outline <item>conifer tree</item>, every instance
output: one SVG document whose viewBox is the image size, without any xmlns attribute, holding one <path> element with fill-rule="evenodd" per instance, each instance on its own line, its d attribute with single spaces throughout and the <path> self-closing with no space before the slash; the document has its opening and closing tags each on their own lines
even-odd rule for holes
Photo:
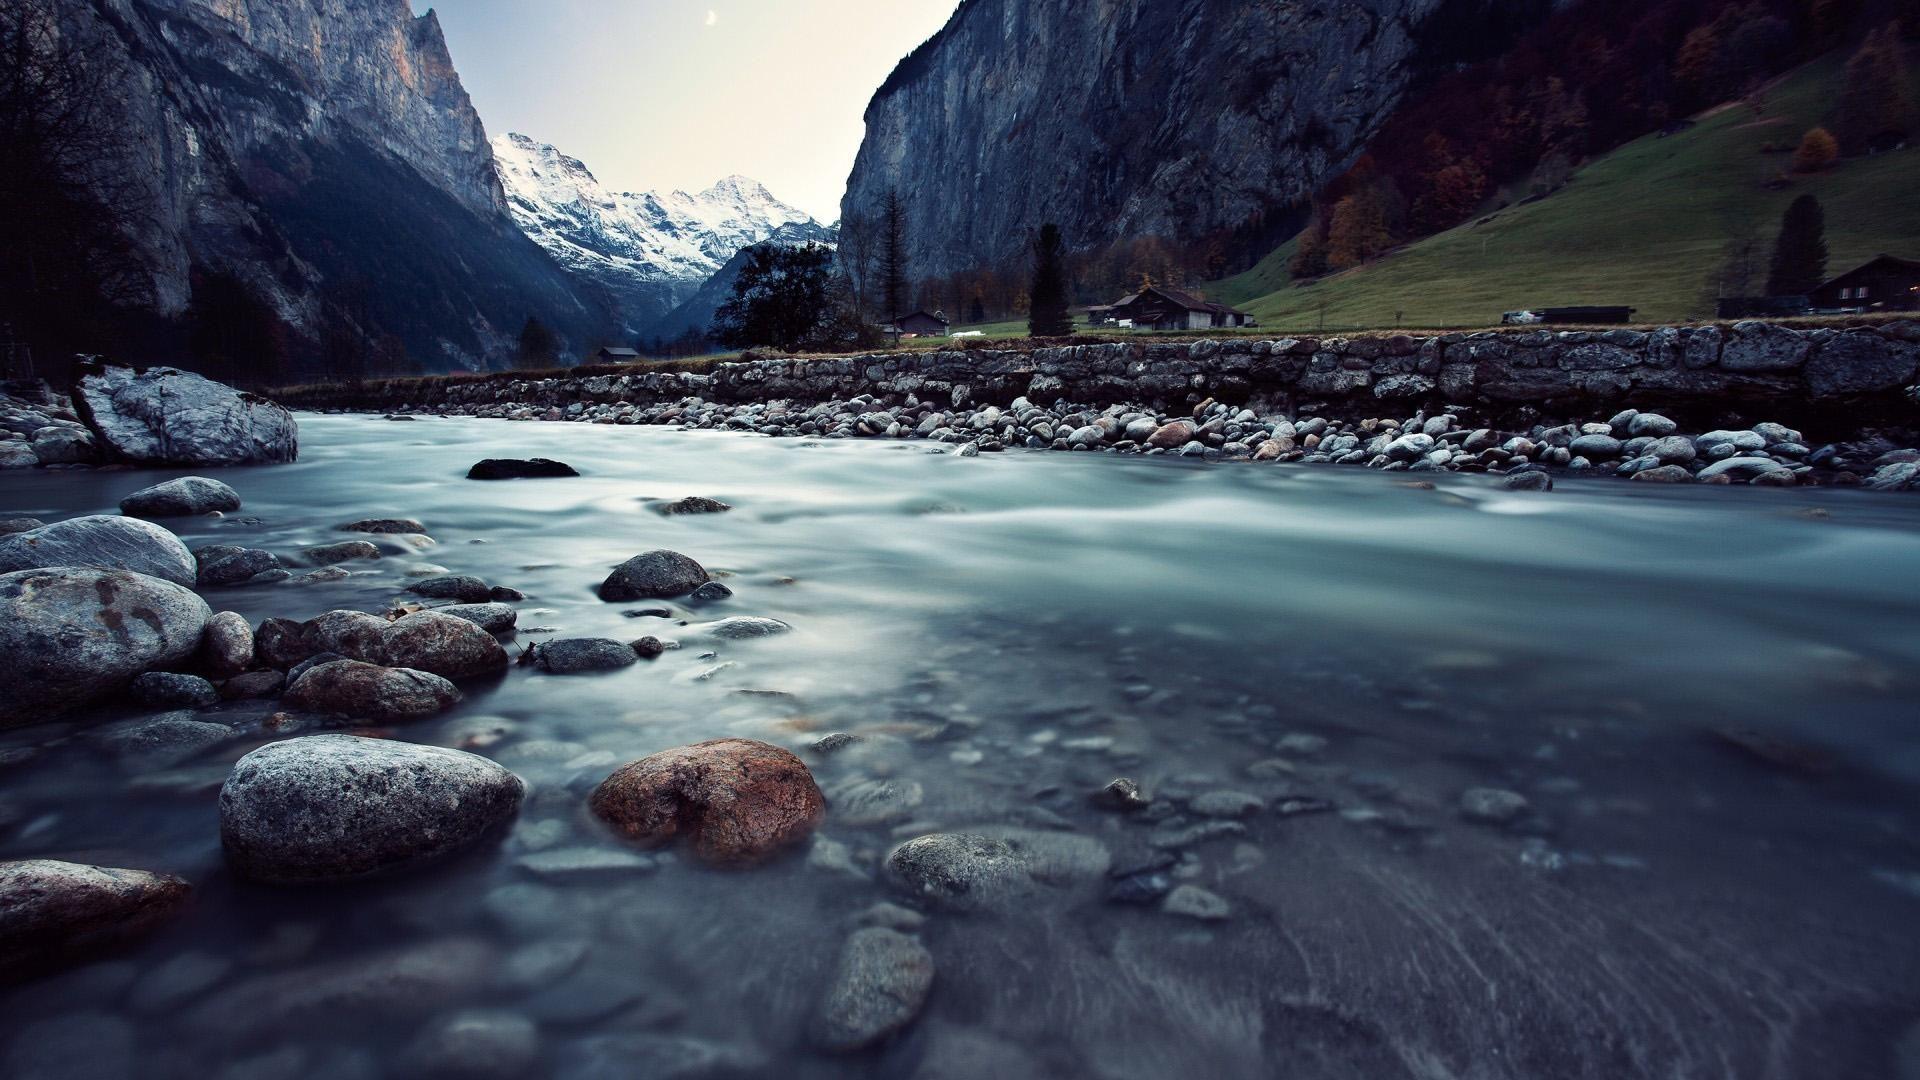
<svg viewBox="0 0 1920 1080">
<path fill-rule="evenodd" d="M 1064 246 L 1059 227 L 1051 222 L 1042 226 L 1034 243 L 1034 263 L 1029 306 L 1029 336 L 1037 338 L 1065 337 L 1073 334 L 1073 324 L 1068 301 Z"/>
<path fill-rule="evenodd" d="M 1767 286 L 1769 294 L 1777 296 L 1806 295 L 1825 281 L 1828 250 L 1824 234 L 1824 210 L 1813 195 L 1800 195 L 1786 210 L 1775 246 Z"/>
</svg>

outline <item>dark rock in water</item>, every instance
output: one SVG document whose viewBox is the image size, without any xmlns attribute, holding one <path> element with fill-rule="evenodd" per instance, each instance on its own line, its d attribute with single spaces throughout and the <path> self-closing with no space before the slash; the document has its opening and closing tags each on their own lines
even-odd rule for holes
<svg viewBox="0 0 1920 1080">
<path fill-rule="evenodd" d="M 966 911 L 997 907 L 1030 890 L 1029 859 L 1006 839 L 966 833 L 936 833 L 912 839 L 896 847 L 888 856 L 885 864 L 889 877 L 906 892 L 949 910 Z"/>
<path fill-rule="evenodd" d="M 490 633 L 502 633 L 514 628 L 517 621 L 517 612 L 505 603 L 489 602 L 469 604 L 457 604 L 435 609 L 440 614 L 470 621 Z"/>
<path fill-rule="evenodd" d="M 1109 903 L 1135 905 L 1146 905 L 1158 902 L 1173 889 L 1173 880 L 1163 869 L 1131 874 L 1115 879 L 1108 885 L 1105 897 Z"/>
<path fill-rule="evenodd" d="M 1094 795 L 1094 801 L 1101 806 L 1124 812 L 1130 812 L 1142 809 L 1150 805 L 1152 800 L 1142 790 L 1136 781 L 1129 778 L 1122 777 L 1115 779 Z"/>
<path fill-rule="evenodd" d="M 302 629 L 302 640 L 316 652 L 333 653 L 345 658 L 373 664 L 387 664 L 386 635 L 390 624 L 378 617 L 364 612 L 342 609 L 326 612 L 306 622 Z"/>
<path fill-rule="evenodd" d="M 1794 740 L 1783 734 L 1738 727 L 1722 727 L 1712 730 L 1713 737 L 1721 743 L 1767 765 L 1813 776 L 1825 776 L 1837 771 L 1837 762 L 1832 753 L 1820 747 Z"/>
<path fill-rule="evenodd" d="M 825 813 L 825 801 L 805 763 L 784 748 L 752 740 L 729 737 L 664 751 L 621 767 L 597 788 L 589 802 L 593 812 L 625 837 L 651 848 L 683 836 L 700 858 L 710 863 L 736 865 L 757 862 L 810 835 Z"/>
<path fill-rule="evenodd" d="M 308 640 L 305 623 L 278 617 L 265 619 L 254 633 L 255 656 L 258 662 L 266 666 L 284 671 L 322 650 Z"/>
<path fill-rule="evenodd" d="M 229 864 L 244 877 L 274 883 L 337 881 L 402 870 L 466 849 L 517 815 L 525 791 L 521 778 L 489 760 L 462 751 L 328 733 L 282 741 L 255 750 L 238 760 L 220 792 L 221 839 Z"/>
<path fill-rule="evenodd" d="M 136 759 L 143 768 L 170 766 L 188 760 L 213 747 L 231 741 L 237 737 L 235 730 L 225 725 L 196 720 L 191 712 L 181 711 L 160 716 L 108 725 L 88 732 L 89 741 L 110 753 Z"/>
<path fill-rule="evenodd" d="M 364 519 L 339 526 L 340 531 L 347 531 L 382 535 L 405 534 L 424 534 L 426 530 L 424 524 L 412 519 L 384 518 Z"/>
<path fill-rule="evenodd" d="M 1486 824 L 1506 824 L 1512 822 L 1529 809 L 1529 801 L 1518 793 L 1501 789 L 1487 788 L 1473 788 L 1463 792 L 1459 799 L 1460 815 L 1469 820 Z"/>
<path fill-rule="evenodd" d="M 675 515 L 717 513 L 731 510 L 733 506 L 719 500 L 697 496 L 690 496 L 674 501 L 655 504 L 654 508 L 657 512 L 667 515 Z"/>
<path fill-rule="evenodd" d="M 246 583 L 257 577 L 284 569 L 272 553 L 258 549 L 242 549 L 235 552 L 222 554 L 217 558 L 202 560 L 198 573 L 198 582 L 203 587 L 224 587 Z"/>
<path fill-rule="evenodd" d="M 526 600 L 525 594 L 519 590 L 510 587 L 495 585 L 489 591 L 489 600 L 498 603 L 512 603 Z"/>
<path fill-rule="evenodd" d="M 376 560 L 381 559 L 381 553 L 375 545 L 367 541 L 345 541 L 336 543 L 311 547 L 303 553 L 310 562 L 325 566 L 347 561 L 363 559 Z"/>
<path fill-rule="evenodd" d="M 600 586 L 599 593 L 602 600 L 614 602 L 656 598 L 670 598 L 688 594 L 709 582 L 709 575 L 699 563 L 684 554 L 666 550 L 654 550 L 632 557 L 613 571 Z"/>
<path fill-rule="evenodd" d="M 215 678 L 226 678 L 244 671 L 253 664 L 255 651 L 253 631 L 242 615 L 229 611 L 221 611 L 211 616 L 204 627 L 199 653 L 199 661 L 203 668 Z"/>
<path fill-rule="evenodd" d="M 1540 470 L 1527 470 L 1509 473 L 1502 482 L 1502 487 L 1508 490 L 1551 491 L 1553 487 L 1552 477 Z"/>
<path fill-rule="evenodd" d="M 0 575 L 0 728 L 38 721 L 112 693 L 144 671 L 181 665 L 194 656 L 211 613 L 203 599 L 176 584 L 126 571 L 53 567 Z"/>
<path fill-rule="evenodd" d="M 559 639 L 538 644 L 534 650 L 534 664 L 543 671 L 557 675 L 617 669 L 637 663 L 637 650 L 628 644 L 606 638 L 578 638 L 574 639 Z"/>
<path fill-rule="evenodd" d="M 200 708 L 219 702 L 219 693 L 209 680 L 196 675 L 157 671 L 150 671 L 136 677 L 129 686 L 129 692 L 140 703 L 157 708 Z"/>
<path fill-rule="evenodd" d="M 622 616 L 628 618 L 640 618 L 644 617 L 663 618 L 674 618 L 674 612 L 669 608 L 648 608 L 632 609 L 621 612 Z"/>
<path fill-rule="evenodd" d="M 137 491 L 124 498 L 120 504 L 121 512 L 126 515 L 148 518 L 201 515 L 213 512 L 228 512 L 240 510 L 242 503 L 240 497 L 231 487 L 220 481 L 204 477 L 183 477 Z"/>
<path fill-rule="evenodd" d="M 137 373 L 125 367 L 109 367 L 100 372 L 83 376 L 73 391 L 75 405 L 108 449 L 120 458 L 143 464 L 219 465 L 289 462 L 297 458 L 297 426 L 291 413 L 274 402 L 171 367 L 154 367 Z"/>
<path fill-rule="evenodd" d="M 0 519 L 0 536 L 7 536 L 17 533 L 29 531 L 43 527 L 45 523 L 39 519 L 30 517 L 9 517 Z"/>
<path fill-rule="evenodd" d="M 876 1044 L 910 1024 L 921 1012 L 935 975 L 932 954 L 916 939 L 893 929 L 870 927 L 854 931 L 843 945 L 832 980 L 811 1021 L 810 1036 L 816 1045 L 829 1052 L 848 1053 Z"/>
<path fill-rule="evenodd" d="M 456 600 L 461 603 L 485 603 L 491 601 L 491 589 L 481 578 L 467 575 L 440 575 L 423 579 L 408 586 L 407 591 L 427 598 Z"/>
<path fill-rule="evenodd" d="M 574 477 L 579 475 L 575 469 L 565 463 L 545 458 L 527 459 L 485 459 L 473 465 L 467 475 L 468 479 L 487 480 Z"/>
<path fill-rule="evenodd" d="M 652 636 L 646 636 L 631 642 L 631 648 L 640 659 L 654 659 L 663 654 L 665 650 L 665 644 L 659 639 Z"/>
<path fill-rule="evenodd" d="M 39 859 L 0 863 L 0 978 L 17 978 L 85 959 L 103 950 L 149 933 L 181 911 L 191 896 L 191 886 L 176 876 Z"/>
<path fill-rule="evenodd" d="M 820 737 L 811 744 L 810 748 L 813 752 L 823 754 L 830 754 L 864 740 L 860 735 L 844 732 L 831 732 Z"/>
<path fill-rule="evenodd" d="M 696 602 L 705 603 L 716 602 L 730 598 L 733 594 L 733 590 L 724 584 L 716 581 L 709 581 L 695 589 L 690 595 L 690 599 Z"/>
<path fill-rule="evenodd" d="M 747 616 L 735 616 L 721 619 L 707 624 L 700 628 L 707 635 L 724 639 L 736 640 L 772 636 L 785 633 L 793 628 L 788 624 L 776 619 Z"/>
<path fill-rule="evenodd" d="M 238 700 L 268 697 L 281 692 L 287 681 L 286 675 L 276 669 L 241 673 L 227 680 L 219 687 L 222 698 L 228 700 Z"/>
<path fill-rule="evenodd" d="M 432 673 L 402 668 L 391 668 L 348 659 L 315 665 L 289 686 L 284 700 L 290 707 L 375 722 L 406 720 L 439 713 L 459 702 L 463 696 L 450 682 Z"/>
<path fill-rule="evenodd" d="M 168 530 L 141 519 L 103 515 L 70 519 L 0 538 L 0 572 L 55 567 L 93 567 L 130 571 L 189 587 L 197 584 L 196 560 L 183 543 Z"/>
<path fill-rule="evenodd" d="M 384 640 L 387 663 L 397 667 L 426 671 L 450 679 L 469 678 L 503 671 L 510 664 L 506 651 L 488 630 L 473 621 L 441 611 L 420 611 L 402 618 L 386 626 Z"/>
</svg>

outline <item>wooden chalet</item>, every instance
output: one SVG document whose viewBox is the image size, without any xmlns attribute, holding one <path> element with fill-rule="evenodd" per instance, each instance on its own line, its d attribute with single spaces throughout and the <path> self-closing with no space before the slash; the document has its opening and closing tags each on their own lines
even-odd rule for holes
<svg viewBox="0 0 1920 1080">
<path fill-rule="evenodd" d="M 924 310 L 917 310 L 911 313 L 893 319 L 888 328 L 890 332 L 904 338 L 930 336 L 944 336 L 948 334 L 950 325 L 949 320 L 940 312 L 928 312 Z"/>
<path fill-rule="evenodd" d="M 1129 321 L 1135 329 L 1171 330 L 1187 330 L 1251 326 L 1255 323 L 1250 315 L 1227 306 L 1198 298 L 1177 290 L 1149 285 L 1105 308 L 1104 315 L 1108 321 Z"/>
<path fill-rule="evenodd" d="M 1867 263 L 1827 281 L 1808 294 L 1812 308 L 1819 311 L 1852 310 L 1920 310 L 1920 262 L 1882 254 Z"/>
</svg>

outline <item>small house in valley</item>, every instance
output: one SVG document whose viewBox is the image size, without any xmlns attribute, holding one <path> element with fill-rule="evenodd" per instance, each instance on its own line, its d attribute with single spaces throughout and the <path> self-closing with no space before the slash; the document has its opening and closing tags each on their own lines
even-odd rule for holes
<svg viewBox="0 0 1920 1080">
<path fill-rule="evenodd" d="M 1823 283 L 1809 295 L 1812 308 L 1822 311 L 1847 310 L 1920 310 L 1920 262 L 1882 254 L 1867 263 Z"/>
<path fill-rule="evenodd" d="M 1149 285 L 1105 308 L 1103 313 L 1107 321 L 1130 323 L 1135 329 L 1180 330 L 1243 327 L 1255 325 L 1253 319 L 1244 312 L 1173 289 Z"/>
<path fill-rule="evenodd" d="M 917 310 L 911 313 L 894 318 L 889 325 L 889 332 L 904 338 L 948 335 L 950 323 L 943 313 Z"/>
<path fill-rule="evenodd" d="M 631 363 L 639 359 L 638 351 L 630 348 L 610 347 L 603 346 L 593 353 L 591 359 L 594 364 L 618 364 Z"/>
</svg>

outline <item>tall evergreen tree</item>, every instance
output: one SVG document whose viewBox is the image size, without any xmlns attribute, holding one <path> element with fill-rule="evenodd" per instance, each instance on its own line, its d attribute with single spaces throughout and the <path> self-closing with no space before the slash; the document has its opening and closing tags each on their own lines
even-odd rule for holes
<svg viewBox="0 0 1920 1080">
<path fill-rule="evenodd" d="M 760 244 L 749 250 L 748 260 L 733 284 L 731 296 L 716 310 L 708 338 L 729 349 L 768 346 L 787 351 L 822 351 L 869 347 L 878 337 L 855 309 L 851 288 L 844 274 L 835 273 L 833 250 L 810 243 L 799 246 Z"/>
<path fill-rule="evenodd" d="M 1073 332 L 1073 323 L 1069 308 L 1064 245 L 1059 227 L 1051 222 L 1042 226 L 1034 242 L 1034 262 L 1030 289 L 1029 336 L 1037 338 L 1069 337 Z"/>
<path fill-rule="evenodd" d="M 906 208 L 896 189 L 889 189 L 882 201 L 882 233 L 878 267 L 882 290 L 883 318 L 890 321 L 908 313 L 909 296 L 906 221 Z"/>
<path fill-rule="evenodd" d="M 1786 209 L 1774 250 L 1767 286 L 1770 296 L 1807 295 L 1825 281 L 1828 250 L 1824 234 L 1824 212 L 1818 200 L 1812 195 L 1801 195 Z"/>
<path fill-rule="evenodd" d="M 551 367 L 556 364 L 557 342 L 553 332 L 536 317 L 529 315 L 524 324 L 518 339 L 515 360 L 517 367 L 524 369 L 535 369 Z"/>
</svg>

